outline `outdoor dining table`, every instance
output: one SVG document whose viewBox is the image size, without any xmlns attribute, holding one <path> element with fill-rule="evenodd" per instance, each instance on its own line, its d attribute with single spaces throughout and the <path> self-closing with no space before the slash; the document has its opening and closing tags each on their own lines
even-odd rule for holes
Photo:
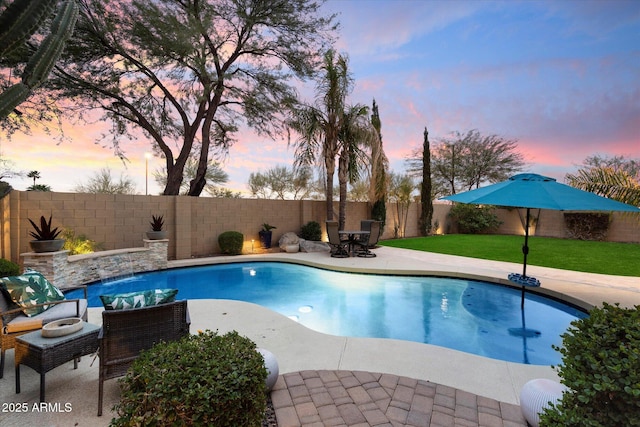
<svg viewBox="0 0 640 427">
<path fill-rule="evenodd" d="M 361 236 L 366 236 L 370 235 L 370 231 L 364 230 L 342 230 L 338 232 L 341 235 L 346 235 L 348 239 L 349 245 L 349 253 L 353 256 L 355 244 Z"/>
</svg>

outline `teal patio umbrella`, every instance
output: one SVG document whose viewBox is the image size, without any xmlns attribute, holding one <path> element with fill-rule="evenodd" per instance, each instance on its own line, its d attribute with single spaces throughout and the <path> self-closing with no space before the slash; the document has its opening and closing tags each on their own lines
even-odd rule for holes
<svg viewBox="0 0 640 427">
<path fill-rule="evenodd" d="M 522 274 L 509 274 L 509 280 L 522 286 L 522 299 L 521 306 L 524 306 L 524 292 L 525 286 L 539 286 L 539 281 L 526 275 L 530 213 L 530 209 L 546 209 L 566 211 L 613 211 L 640 212 L 640 208 L 559 183 L 555 179 L 536 174 L 525 173 L 512 176 L 508 180 L 473 190 L 441 198 L 440 199 L 469 204 L 481 204 L 520 208 L 526 208 L 525 242 L 522 248 L 524 258 Z"/>
</svg>

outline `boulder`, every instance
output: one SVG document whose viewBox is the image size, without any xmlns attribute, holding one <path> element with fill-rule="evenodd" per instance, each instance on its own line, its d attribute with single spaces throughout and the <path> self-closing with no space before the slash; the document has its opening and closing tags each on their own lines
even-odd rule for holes
<svg viewBox="0 0 640 427">
<path fill-rule="evenodd" d="M 331 249 L 328 243 L 319 241 L 309 241 L 301 238 L 299 244 L 301 252 L 330 252 Z"/>
<path fill-rule="evenodd" d="M 286 232 L 279 240 L 279 246 L 281 250 L 286 251 L 286 247 L 290 245 L 295 245 L 299 244 L 300 239 L 295 233 L 291 232 Z"/>
</svg>

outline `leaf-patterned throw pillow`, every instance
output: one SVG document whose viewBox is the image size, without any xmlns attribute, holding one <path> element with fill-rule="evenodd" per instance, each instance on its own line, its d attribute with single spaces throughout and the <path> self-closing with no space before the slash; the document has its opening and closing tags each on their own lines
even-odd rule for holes
<svg viewBox="0 0 640 427">
<path fill-rule="evenodd" d="M 46 311 L 51 305 L 47 305 L 36 307 L 32 307 L 36 304 L 64 300 L 65 296 L 58 288 L 53 285 L 41 274 L 37 272 L 27 272 L 19 276 L 13 276 L 0 278 L 0 282 L 8 292 L 14 302 L 22 308 L 25 315 L 31 317 Z"/>
<path fill-rule="evenodd" d="M 148 290 L 112 295 L 101 295 L 100 298 L 106 310 L 116 310 L 138 308 L 157 305 L 175 301 L 175 297 L 178 292 L 178 289 L 156 289 L 154 290 Z"/>
</svg>

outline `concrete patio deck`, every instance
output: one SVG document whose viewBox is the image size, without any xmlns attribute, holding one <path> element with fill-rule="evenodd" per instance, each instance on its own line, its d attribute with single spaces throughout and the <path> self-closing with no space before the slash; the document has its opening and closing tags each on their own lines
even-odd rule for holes
<svg viewBox="0 0 640 427">
<path fill-rule="evenodd" d="M 495 360 L 430 345 L 396 340 L 329 336 L 310 330 L 286 317 L 254 304 L 224 300 L 190 300 L 191 331 L 210 329 L 224 332 L 236 330 L 277 356 L 281 374 L 272 396 L 280 427 L 335 425 L 466 425 L 524 426 L 519 413 L 519 391 L 526 382 L 534 378 L 558 379 L 551 367 L 526 365 Z M 12 352 L 8 350 L 4 378 L 0 382 L 0 426 L 107 426 L 114 415 L 110 408 L 119 400 L 117 379 L 105 382 L 104 417 L 97 418 L 98 368 L 92 357 L 84 357 L 75 372 L 70 362 L 47 373 L 46 395 L 49 405 L 38 412 L 39 375 L 28 367 L 21 370 L 22 394 L 16 394 Z M 377 258 L 331 258 L 327 253 L 270 254 L 173 261 L 171 267 L 228 262 L 277 260 L 294 262 L 346 271 L 405 274 L 428 274 L 489 280 L 507 283 L 507 273 L 521 271 L 521 265 L 381 247 L 375 250 Z M 589 274 L 530 266 L 527 273 L 541 280 L 543 292 L 563 296 L 581 306 L 598 305 L 605 301 L 629 307 L 640 304 L 640 278 Z M 102 308 L 89 311 L 89 322 L 100 325 Z"/>
</svg>

